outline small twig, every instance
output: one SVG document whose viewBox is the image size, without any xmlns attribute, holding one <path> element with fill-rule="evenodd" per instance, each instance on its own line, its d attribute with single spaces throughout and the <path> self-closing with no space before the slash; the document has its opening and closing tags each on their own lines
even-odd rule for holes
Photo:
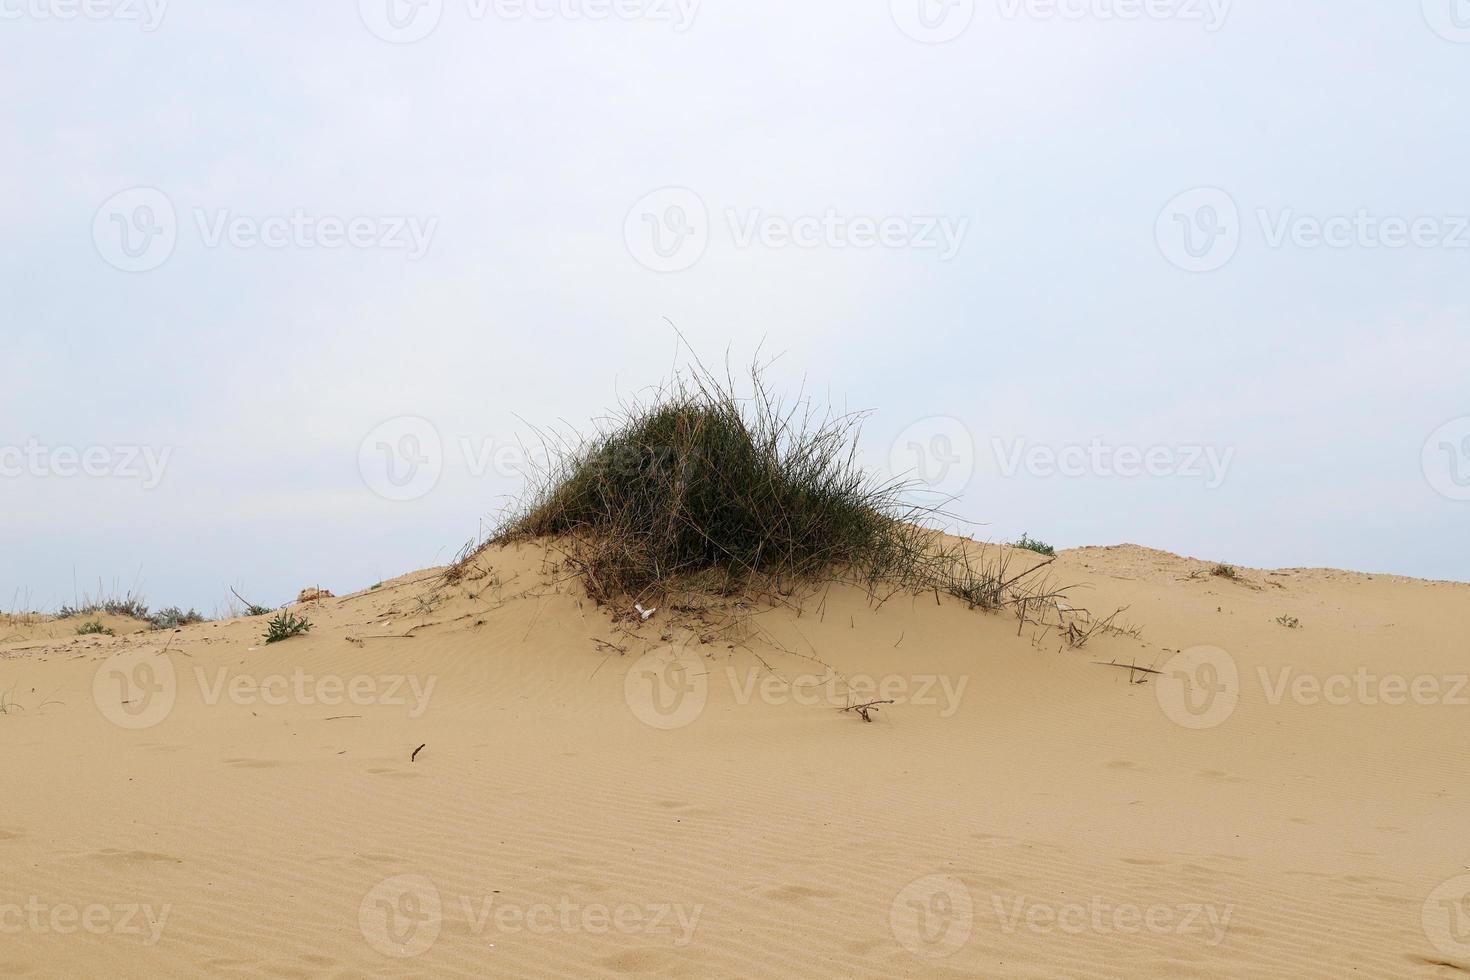
<svg viewBox="0 0 1470 980">
<path fill-rule="evenodd" d="M 1148 675 L 1163 675 L 1162 671 L 1151 668 L 1139 666 L 1135 664 L 1122 664 L 1115 661 L 1107 662 L 1093 661 L 1094 665 L 1107 666 L 1129 670 L 1129 684 L 1143 684 L 1147 679 L 1134 680 L 1134 672 Z"/>
<path fill-rule="evenodd" d="M 414 750 L 410 757 L 410 761 L 412 762 L 416 761 L 416 757 L 423 748 L 426 747 L 426 742 Z"/>
<path fill-rule="evenodd" d="M 851 705 L 842 709 L 843 712 L 856 711 L 861 717 L 863 721 L 871 723 L 872 719 L 869 713 L 878 710 L 878 706 L 885 705 L 894 704 L 895 700 L 877 700 L 868 702 L 861 704 Z"/>
</svg>

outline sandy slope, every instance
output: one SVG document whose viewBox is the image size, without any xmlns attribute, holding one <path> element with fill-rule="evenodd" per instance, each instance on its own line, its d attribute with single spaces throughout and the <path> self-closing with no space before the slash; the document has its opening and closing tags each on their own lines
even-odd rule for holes
<svg viewBox="0 0 1470 980">
<path fill-rule="evenodd" d="M 1463 688 L 1470 586 L 1307 569 L 1215 578 L 1204 563 L 1124 545 L 1065 553 L 1052 569 L 1060 581 L 1088 584 L 1073 600 L 1142 628 L 1141 636 L 1095 636 L 1083 650 L 1066 649 L 1056 634 L 926 596 L 874 604 L 856 587 L 835 587 L 798 605 L 658 611 L 649 622 L 613 622 L 534 548 L 486 553 L 484 576 L 444 590 L 427 571 L 309 609 L 311 634 L 262 648 L 259 619 L 206 624 L 175 632 L 72 638 L 64 626 L 7 621 L 0 633 L 0 685 L 12 707 L 0 720 L 7 778 L 0 806 L 0 976 L 673 976 L 930 977 L 1456 976 L 1470 965 L 1470 827 L 1470 689 Z M 861 721 L 840 684 L 820 681 L 829 669 L 901 701 Z M 1163 670 L 1151 676 L 1093 663 L 1113 660 Z"/>
</svg>

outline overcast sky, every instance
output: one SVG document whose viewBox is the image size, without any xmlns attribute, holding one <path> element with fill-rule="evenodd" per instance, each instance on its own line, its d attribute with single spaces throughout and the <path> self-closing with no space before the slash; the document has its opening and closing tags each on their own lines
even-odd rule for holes
<svg viewBox="0 0 1470 980">
<path fill-rule="evenodd" d="M 872 415 L 862 445 L 871 465 L 926 481 L 987 539 L 1030 533 L 1062 547 L 1129 542 L 1254 566 L 1323 566 L 1470 580 L 1470 150 L 1463 97 L 1470 88 L 1470 3 L 1454 0 L 855 0 L 803 3 L 762 0 L 253 0 L 0 0 L 0 69 L 11 96 L 0 111 L 0 322 L 5 369 L 0 387 L 0 608 L 52 607 L 99 588 L 215 612 L 233 586 L 259 603 L 280 604 L 309 583 L 344 592 L 446 559 L 516 492 L 517 439 L 558 420 L 576 426 L 667 375 L 677 353 L 672 321 L 706 360 L 779 354 L 772 380 Z"/>
</svg>

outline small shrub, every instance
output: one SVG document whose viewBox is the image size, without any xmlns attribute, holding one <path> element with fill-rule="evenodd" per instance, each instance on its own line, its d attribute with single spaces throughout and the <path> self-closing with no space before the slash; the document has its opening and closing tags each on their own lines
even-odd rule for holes
<svg viewBox="0 0 1470 980">
<path fill-rule="evenodd" d="M 838 580 L 860 581 L 877 596 L 900 592 L 948 594 L 984 610 L 1013 609 L 1024 621 L 1059 615 L 1049 583 L 1024 580 L 1042 566 L 1012 575 L 1005 572 L 1010 553 L 988 553 L 968 540 L 948 537 L 935 526 L 949 522 L 945 512 L 912 500 L 916 485 L 871 475 L 858 465 L 859 415 L 834 414 L 803 400 L 786 405 L 766 386 L 758 366 L 752 369 L 750 393 L 737 393 L 732 377 L 717 378 L 697 365 L 643 401 L 626 402 L 589 437 L 540 433 L 548 462 L 530 476 L 530 493 L 486 543 L 470 542 L 444 574 L 447 585 L 486 577 L 474 559 L 489 546 L 530 539 L 550 539 L 596 603 L 631 606 L 674 587 L 727 595 L 747 592 L 786 595 L 799 584 Z"/>
<path fill-rule="evenodd" d="M 904 484 L 872 478 L 856 464 L 856 437 L 861 417 L 817 412 L 804 403 L 783 406 L 753 370 L 753 394 L 744 397 L 700 368 L 690 379 L 679 378 L 645 404 L 631 404 L 588 439 L 547 440 L 551 464 L 536 478 L 529 502 L 491 541 L 562 536 L 591 595 L 600 602 L 641 593 L 676 579 L 697 576 L 715 591 L 733 592 L 755 580 L 800 579 L 846 570 L 868 579 L 915 583 L 936 566 L 935 536 L 916 525 L 936 512 L 906 502 Z"/>
<path fill-rule="evenodd" d="M 187 613 L 176 607 L 170 607 L 145 618 L 153 629 L 173 629 L 206 621 L 203 616 L 191 608 Z"/>
<path fill-rule="evenodd" d="M 75 631 L 77 635 L 101 635 L 114 636 L 115 632 L 113 629 L 103 626 L 100 621 L 93 620 L 77 627 Z"/>
<path fill-rule="evenodd" d="M 311 628 L 310 622 L 304 617 L 298 617 L 294 614 L 289 612 L 281 612 L 269 621 L 267 631 L 264 637 L 264 643 L 269 644 L 277 642 L 308 632 Z"/>
<path fill-rule="evenodd" d="M 1301 625 L 1300 620 L 1296 617 L 1288 615 L 1283 615 L 1276 618 L 1276 622 L 1283 627 L 1290 629 L 1298 629 Z"/>
<path fill-rule="evenodd" d="M 274 610 L 269 607 L 260 606 L 252 603 L 245 610 L 244 615 L 248 617 L 256 617 L 270 614 Z"/>
<path fill-rule="evenodd" d="M 1238 570 L 1233 566 L 1226 564 L 1217 564 L 1211 568 L 1210 573 L 1212 576 L 1224 578 L 1228 580 L 1238 580 L 1239 576 Z"/>
<path fill-rule="evenodd" d="M 1036 539 L 1032 539 L 1024 532 L 1020 539 L 1014 543 L 1014 547 L 1031 551 L 1049 557 L 1054 557 L 1056 553 L 1054 547 Z"/>
<path fill-rule="evenodd" d="M 57 613 L 57 618 L 63 619 L 78 616 L 93 616 L 104 613 L 111 615 L 127 617 L 142 620 L 148 620 L 148 607 L 141 597 L 130 594 L 121 599 L 96 600 L 84 596 L 80 606 L 61 605 Z"/>
</svg>

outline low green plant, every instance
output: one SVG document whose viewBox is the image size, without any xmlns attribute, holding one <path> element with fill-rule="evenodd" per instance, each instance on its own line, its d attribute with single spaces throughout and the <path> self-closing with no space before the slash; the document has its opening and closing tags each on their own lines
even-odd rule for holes
<svg viewBox="0 0 1470 980">
<path fill-rule="evenodd" d="M 101 635 L 114 636 L 115 632 L 113 629 L 106 627 L 99 621 L 94 620 L 77 627 L 75 631 L 77 635 Z"/>
<path fill-rule="evenodd" d="M 1235 567 L 1230 565 L 1221 563 L 1216 565 L 1211 568 L 1210 573 L 1212 576 L 1219 577 L 1234 581 L 1239 579 L 1239 572 Z"/>
<path fill-rule="evenodd" d="M 1024 532 L 1020 539 L 1014 543 L 1014 547 L 1031 551 L 1049 557 L 1054 557 L 1056 553 L 1055 548 L 1039 540 L 1031 538 Z"/>
<path fill-rule="evenodd" d="M 264 643 L 269 644 L 282 641 L 309 631 L 311 627 L 309 620 L 289 612 L 281 612 L 269 621 L 267 631 L 264 637 Z"/>
</svg>

